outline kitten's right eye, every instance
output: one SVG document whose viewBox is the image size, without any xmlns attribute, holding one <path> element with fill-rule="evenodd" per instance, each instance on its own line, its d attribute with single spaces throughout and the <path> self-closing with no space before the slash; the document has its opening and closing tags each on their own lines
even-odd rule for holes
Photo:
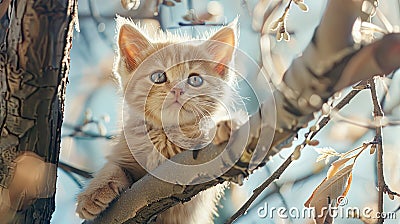
<svg viewBox="0 0 400 224">
<path fill-rule="evenodd" d="M 167 81 L 167 78 L 165 72 L 159 71 L 152 73 L 150 77 L 151 81 L 157 84 L 159 84 L 163 83 Z"/>
</svg>

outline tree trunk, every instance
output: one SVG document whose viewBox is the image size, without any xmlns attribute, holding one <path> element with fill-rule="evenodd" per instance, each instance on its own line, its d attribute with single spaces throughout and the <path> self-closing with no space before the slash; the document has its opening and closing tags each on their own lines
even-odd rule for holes
<svg viewBox="0 0 400 224">
<path fill-rule="evenodd" d="M 50 1 L 38 0 L 11 1 L 10 12 L 3 17 L 2 22 L 9 14 L 9 28 L 4 37 L 2 30 L 0 58 L 0 128 L 1 132 L 0 143 L 0 190 L 7 189 L 11 190 L 10 185 L 18 168 L 18 163 L 14 161 L 18 156 L 27 151 L 33 152 L 47 163 L 55 167 L 58 162 L 61 136 L 61 126 L 63 118 L 65 91 L 69 66 L 69 56 L 72 41 L 73 27 L 77 6 L 75 0 Z M 16 213 L 11 223 L 49 223 L 55 207 L 54 191 L 50 197 L 37 199 L 28 207 Z M 55 189 L 56 172 L 50 173 L 44 173 L 47 179 L 52 179 L 50 189 Z M 29 173 L 29 169 L 24 171 Z"/>
</svg>

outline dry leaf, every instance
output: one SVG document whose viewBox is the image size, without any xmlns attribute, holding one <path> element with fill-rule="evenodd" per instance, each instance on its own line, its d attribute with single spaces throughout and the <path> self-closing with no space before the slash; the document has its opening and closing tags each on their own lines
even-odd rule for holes
<svg viewBox="0 0 400 224">
<path fill-rule="evenodd" d="M 376 150 L 376 144 L 373 144 L 370 148 L 370 154 L 374 154 Z"/>
<path fill-rule="evenodd" d="M 328 171 L 327 172 L 327 179 L 328 179 L 335 175 L 342 166 L 352 158 L 342 158 L 344 159 L 339 159 L 332 163 Z"/>
<path fill-rule="evenodd" d="M 315 211 L 315 222 L 318 224 L 323 224 L 327 216 L 329 206 L 336 202 L 336 200 L 346 195 L 349 189 L 351 182 L 351 175 L 352 169 L 354 164 L 351 164 L 338 171 L 333 168 L 330 173 L 331 177 L 324 179 L 319 186 L 315 189 L 310 197 L 305 204 L 306 207 L 314 207 Z M 345 163 L 345 159 L 336 161 L 336 165 L 333 167 L 339 167 Z"/>
</svg>

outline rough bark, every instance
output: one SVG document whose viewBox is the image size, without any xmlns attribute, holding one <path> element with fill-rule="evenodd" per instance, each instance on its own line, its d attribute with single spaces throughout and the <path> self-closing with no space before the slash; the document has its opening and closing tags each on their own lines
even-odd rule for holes
<svg viewBox="0 0 400 224">
<path fill-rule="evenodd" d="M 282 82 L 274 92 L 274 96 L 267 99 L 261 106 L 258 112 L 251 116 L 249 121 L 233 133 L 232 139 L 228 144 L 217 146 L 209 146 L 199 152 L 194 160 L 192 151 L 186 151 L 171 159 L 177 163 L 190 164 L 202 164 L 207 161 L 218 160 L 219 168 L 232 167 L 221 176 L 202 184 L 192 185 L 184 185 L 176 183 L 167 183 L 149 174 L 134 184 L 107 210 L 100 217 L 89 223 L 147 223 L 157 214 L 172 206 L 187 201 L 199 192 L 226 180 L 239 182 L 256 168 L 261 166 L 284 145 L 291 142 L 292 137 L 296 135 L 298 130 L 307 125 L 313 118 L 313 112 L 318 111 L 322 105 L 334 92 L 358 81 L 369 78 L 378 74 L 384 74 L 400 67 L 400 34 L 388 34 L 381 39 L 369 45 L 361 46 L 354 43 L 351 34 L 353 24 L 357 16 L 361 14 L 362 0 L 349 1 L 345 0 L 330 0 L 320 25 L 315 32 L 312 40 L 301 56 L 295 60 L 285 73 Z M 167 164 L 163 164 L 155 170 L 158 176 L 179 174 L 183 171 L 171 171 Z M 197 175 L 192 176 L 193 183 L 204 177 L 208 173 L 199 170 Z M 271 123 L 270 114 L 277 114 L 276 123 Z M 275 100 L 277 108 L 272 108 Z M 272 144 L 268 143 L 273 138 Z"/>
<path fill-rule="evenodd" d="M 67 82 L 67 76 L 69 68 L 69 55 L 71 46 L 75 13 L 77 1 L 71 0 L 55 1 L 33 0 L 11 1 L 11 9 L 8 29 L 1 44 L 0 59 L 0 128 L 1 132 L 0 143 L 0 188 L 7 189 L 13 178 L 14 171 L 17 167 L 15 160 L 22 152 L 30 151 L 41 157 L 46 163 L 57 164 L 59 155 L 61 135 L 61 126 L 63 118 L 65 90 Z M 54 192 L 51 197 L 38 199 L 26 209 L 17 213 L 11 223 L 49 223 L 55 207 Z M 52 182 L 50 188 L 55 190 L 55 181 Z M 55 177 L 48 177 L 55 180 Z"/>
</svg>

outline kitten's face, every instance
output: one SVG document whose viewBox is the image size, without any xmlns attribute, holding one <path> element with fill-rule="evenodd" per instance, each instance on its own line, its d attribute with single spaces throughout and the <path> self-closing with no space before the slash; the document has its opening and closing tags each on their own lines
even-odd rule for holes
<svg viewBox="0 0 400 224">
<path fill-rule="evenodd" d="M 203 117 L 212 115 L 224 99 L 228 95 L 229 87 L 226 83 L 230 77 L 228 77 L 228 68 L 222 64 L 227 64 L 231 61 L 235 42 L 234 30 L 230 28 L 223 28 L 207 41 L 200 42 L 173 42 L 153 43 L 140 32 L 136 27 L 126 24 L 121 27 L 119 35 L 119 62 L 117 70 L 121 77 L 125 92 L 125 98 L 128 105 L 136 110 L 144 113 L 145 119 L 155 125 L 169 126 L 173 125 L 198 124 Z"/>
<path fill-rule="evenodd" d="M 196 123 L 200 122 L 201 117 L 212 115 L 220 104 L 224 95 L 227 94 L 224 90 L 224 82 L 211 68 L 213 64 L 209 62 L 193 61 L 176 65 L 163 71 L 161 69 L 151 74 L 149 80 L 154 83 L 151 87 L 145 103 L 145 114 L 147 118 L 153 118 L 157 122 L 161 121 L 165 125 Z"/>
</svg>

